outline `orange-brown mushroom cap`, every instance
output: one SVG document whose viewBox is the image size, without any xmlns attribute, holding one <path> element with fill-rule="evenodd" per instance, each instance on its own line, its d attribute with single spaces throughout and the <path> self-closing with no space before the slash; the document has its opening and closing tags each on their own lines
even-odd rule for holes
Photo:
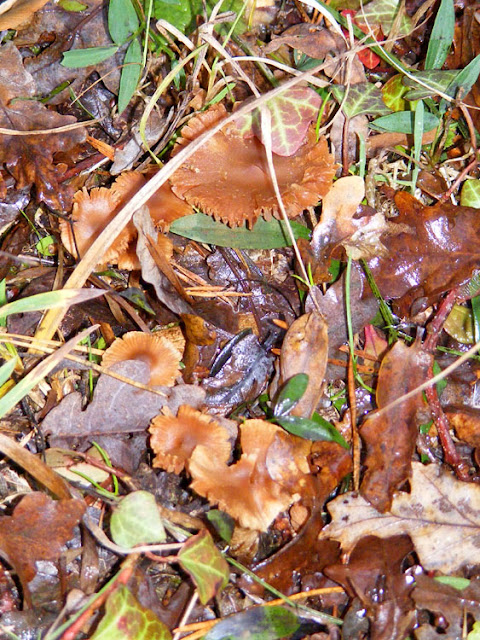
<svg viewBox="0 0 480 640">
<path fill-rule="evenodd" d="M 162 468 L 169 472 L 180 473 L 188 462 L 193 451 L 199 445 L 205 446 L 209 451 L 211 456 L 216 461 L 224 464 L 228 461 L 231 451 L 228 431 L 210 416 L 194 409 L 187 405 L 181 405 L 178 411 L 177 417 L 159 415 L 154 418 L 149 429 L 151 436 L 150 441 L 151 447 L 156 455 L 153 462 L 153 466 Z"/>
<path fill-rule="evenodd" d="M 118 339 L 105 351 L 102 361 L 102 365 L 107 367 L 117 362 L 128 360 L 140 360 L 147 363 L 150 368 L 150 377 L 149 384 L 155 386 L 172 386 L 179 374 L 179 364 L 182 356 L 177 349 L 168 339 L 158 335 L 132 331 L 127 333 L 123 337 Z"/>
<path fill-rule="evenodd" d="M 264 531 L 268 528 L 277 515 L 299 499 L 302 495 L 296 490 L 301 490 L 306 477 L 307 464 L 306 455 L 311 443 L 307 443 L 302 454 L 298 448 L 298 439 L 287 434 L 280 428 L 261 420 L 248 420 L 240 426 L 242 453 L 240 460 L 231 466 L 214 463 L 207 447 L 199 446 L 194 450 L 188 467 L 193 479 L 192 488 L 235 518 L 243 527 Z M 271 458 L 277 453 L 276 446 L 279 436 L 282 441 L 282 458 L 275 461 Z"/>
<path fill-rule="evenodd" d="M 228 125 L 210 139 L 171 176 L 174 193 L 219 220 L 232 226 L 242 225 L 246 220 L 251 227 L 260 215 L 280 217 L 277 199 L 270 178 L 264 146 L 257 138 L 243 138 L 233 125 Z M 317 142 L 313 126 L 308 132 L 305 142 L 293 156 L 273 156 L 273 162 L 280 191 L 288 216 L 294 218 L 307 208 L 316 205 L 321 197 L 325 195 L 331 187 L 335 170 L 334 160 L 329 152 L 326 139 L 322 138 Z M 200 134 L 227 112 L 220 104 L 213 113 L 208 111 L 193 118 L 182 132 L 182 137 L 178 141 L 176 149 Z"/>
</svg>

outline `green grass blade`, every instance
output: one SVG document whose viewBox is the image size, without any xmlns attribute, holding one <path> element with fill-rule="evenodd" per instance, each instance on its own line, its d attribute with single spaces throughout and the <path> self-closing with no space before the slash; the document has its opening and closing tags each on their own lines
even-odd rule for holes
<svg viewBox="0 0 480 640">
<path fill-rule="evenodd" d="M 139 27 L 139 21 L 134 7 L 131 0 L 110 0 L 108 15 L 108 27 L 111 38 L 117 45 L 121 45 L 126 42 L 130 35 L 136 32 Z"/>
<path fill-rule="evenodd" d="M 13 358 L 3 364 L 0 368 L 0 387 L 7 382 L 14 370 L 16 364 L 17 358 Z"/>
<path fill-rule="evenodd" d="M 119 88 L 118 99 L 118 111 L 120 115 L 127 106 L 136 90 L 142 70 L 142 53 L 139 41 L 135 39 L 130 44 L 125 54 L 124 63 L 122 70 Z"/>
<path fill-rule="evenodd" d="M 425 63 L 425 69 L 441 69 L 446 59 L 453 41 L 455 21 L 455 13 L 453 0 L 442 0 L 439 8 L 437 14 L 430 38 Z"/>
<path fill-rule="evenodd" d="M 54 291 L 33 295 L 29 297 L 20 299 L 7 304 L 0 308 L 0 321 L 12 314 L 31 312 L 63 307 L 86 302 L 92 299 L 103 295 L 105 291 L 94 289 L 82 289 L 78 290 L 72 289 L 61 289 L 63 290 Z"/>
</svg>

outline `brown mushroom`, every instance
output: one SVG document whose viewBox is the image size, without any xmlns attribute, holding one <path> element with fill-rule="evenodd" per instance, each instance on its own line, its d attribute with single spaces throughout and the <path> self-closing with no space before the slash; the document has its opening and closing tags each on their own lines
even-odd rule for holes
<svg viewBox="0 0 480 640">
<path fill-rule="evenodd" d="M 251 228 L 259 216 L 281 218 L 278 203 L 270 177 L 264 146 L 256 137 L 244 138 L 233 124 L 229 124 L 211 138 L 170 177 L 174 193 L 213 217 L 232 226 L 242 225 L 246 221 Z M 288 156 L 273 155 L 273 162 L 280 191 L 288 217 L 293 218 L 301 214 L 303 210 L 315 205 L 330 189 L 335 171 L 334 161 L 328 150 L 326 139 L 322 137 L 317 143 L 314 126 L 308 132 L 305 142 L 294 155 Z M 175 152 L 226 116 L 226 111 L 222 104 L 191 119 L 184 128 L 175 148 Z"/>
<path fill-rule="evenodd" d="M 150 375 L 149 384 L 153 386 L 173 386 L 179 374 L 179 364 L 182 356 L 175 346 L 166 338 L 158 335 L 133 331 L 125 334 L 122 338 L 116 339 L 103 355 L 102 365 L 107 367 L 117 362 L 128 360 L 140 360 L 147 363 L 150 368 Z"/>
<path fill-rule="evenodd" d="M 197 446 L 193 452 L 188 467 L 193 479 L 192 484 L 193 489 L 236 519 L 242 527 L 263 531 L 268 528 L 277 515 L 299 499 L 309 479 L 307 457 L 311 443 L 289 435 L 281 428 L 261 420 L 248 420 L 240 426 L 242 454 L 238 462 L 230 466 L 212 459 L 211 451 L 205 446 Z"/>
<path fill-rule="evenodd" d="M 228 431 L 210 416 L 194 409 L 187 405 L 181 405 L 178 411 L 177 417 L 159 415 L 154 418 L 149 429 L 151 436 L 150 441 L 151 447 L 156 455 L 153 462 L 153 466 L 162 468 L 169 472 L 180 473 L 188 462 L 195 447 L 201 445 L 207 448 L 216 462 L 226 463 L 230 457 L 231 449 Z"/>
</svg>

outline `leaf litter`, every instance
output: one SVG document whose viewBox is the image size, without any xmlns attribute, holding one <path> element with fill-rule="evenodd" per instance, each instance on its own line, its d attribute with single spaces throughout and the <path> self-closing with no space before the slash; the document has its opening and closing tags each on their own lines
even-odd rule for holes
<svg viewBox="0 0 480 640">
<path fill-rule="evenodd" d="M 0 190 L 6 225 L 2 231 L 0 411 L 1 415 L 0 636 L 23 639 L 252 638 L 475 638 L 480 626 L 479 573 L 479 338 L 478 183 L 479 31 L 474 7 L 390 0 L 254 4 L 235 0 L 222 3 L 98 0 L 26 3 L 17 0 L 1 11 L 0 76 Z"/>
</svg>

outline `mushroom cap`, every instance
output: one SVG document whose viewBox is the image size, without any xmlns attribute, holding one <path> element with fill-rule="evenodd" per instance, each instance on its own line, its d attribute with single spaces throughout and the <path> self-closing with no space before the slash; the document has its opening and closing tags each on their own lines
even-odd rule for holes
<svg viewBox="0 0 480 640">
<path fill-rule="evenodd" d="M 199 446 L 194 449 L 188 467 L 193 479 L 192 484 L 193 489 L 236 519 L 242 527 L 263 531 L 267 529 L 278 514 L 302 497 L 298 491 L 302 489 L 309 478 L 307 458 L 311 443 L 292 436 L 279 427 L 261 420 L 248 420 L 240 426 L 242 453 L 240 460 L 231 466 L 213 461 L 211 453 L 206 446 Z"/>
<path fill-rule="evenodd" d="M 85 188 L 75 193 L 71 221 L 61 220 L 59 224 L 62 242 L 67 250 L 75 257 L 82 257 L 94 241 L 108 224 L 115 216 L 121 206 L 119 199 L 111 190 L 102 187 L 95 188 L 88 192 Z M 115 262 L 120 254 L 127 246 L 133 234 L 132 229 L 126 226 L 121 232 L 114 242 L 98 262 L 104 263 Z"/>
<path fill-rule="evenodd" d="M 119 268 L 131 271 L 141 269 L 141 265 L 136 250 L 136 236 L 135 239 L 131 240 L 125 250 L 119 255 L 117 263 Z M 160 233 L 157 236 L 156 245 L 159 253 L 164 255 L 167 262 L 171 261 L 173 254 L 173 243 L 170 238 Z"/>
<path fill-rule="evenodd" d="M 153 386 L 173 386 L 180 372 L 179 365 L 181 358 L 181 354 L 169 340 L 162 336 L 133 331 L 127 333 L 121 338 L 116 339 L 103 355 L 102 365 L 107 367 L 119 361 L 132 360 L 140 360 L 147 363 L 150 368 L 150 377 L 149 384 Z"/>
<path fill-rule="evenodd" d="M 153 462 L 153 466 L 162 468 L 169 472 L 180 473 L 188 462 L 195 447 L 201 445 L 207 448 L 215 460 L 226 464 L 230 456 L 231 448 L 228 431 L 214 420 L 210 415 L 198 411 L 187 405 L 181 405 L 178 411 L 177 417 L 160 415 L 153 418 L 149 430 L 151 434 L 150 443 L 152 448 L 156 455 Z"/>
<path fill-rule="evenodd" d="M 276 195 L 270 178 L 264 146 L 256 137 L 243 138 L 234 125 L 229 124 L 211 138 L 171 176 L 174 193 L 213 217 L 232 226 L 242 225 L 245 220 L 251 227 L 260 215 L 280 217 Z M 315 205 L 330 189 L 335 171 L 335 164 L 324 137 L 317 142 L 314 127 L 310 127 L 303 144 L 294 155 L 286 156 L 273 155 L 273 162 L 280 191 L 288 216 L 294 218 L 307 208 Z M 223 105 L 216 105 L 215 111 L 208 111 L 193 118 L 183 130 L 174 152 L 209 128 L 227 114 Z"/>
</svg>

